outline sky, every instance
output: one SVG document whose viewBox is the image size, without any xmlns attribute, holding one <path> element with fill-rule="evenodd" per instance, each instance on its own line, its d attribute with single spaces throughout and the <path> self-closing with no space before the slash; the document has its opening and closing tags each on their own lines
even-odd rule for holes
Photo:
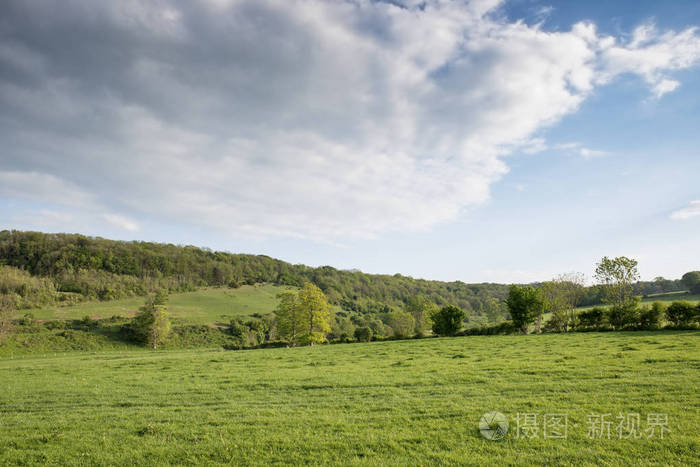
<svg viewBox="0 0 700 467">
<path fill-rule="evenodd" d="M 677 278 L 700 265 L 700 2 L 480 0 L 239 0 L 95 2 L 91 0 L 5 0 L 0 7 L 0 229 L 70 232 L 116 239 L 188 244 L 224 251 L 270 255 L 290 262 L 451 281 L 508 283 L 542 281 L 567 272 L 579 271 L 591 278 L 596 262 L 605 255 L 637 258 L 642 279 Z"/>
</svg>

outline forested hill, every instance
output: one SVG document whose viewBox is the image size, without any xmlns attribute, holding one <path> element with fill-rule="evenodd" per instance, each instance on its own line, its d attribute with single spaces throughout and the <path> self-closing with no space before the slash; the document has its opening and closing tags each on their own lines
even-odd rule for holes
<svg viewBox="0 0 700 467">
<path fill-rule="evenodd" d="M 93 299 L 108 300 L 149 293 L 161 288 L 177 291 L 188 291 L 204 286 L 220 286 L 237 287 L 244 284 L 267 283 L 282 285 L 301 286 L 306 280 L 316 284 L 325 292 L 331 302 L 345 309 L 363 313 L 387 312 L 391 307 L 400 308 L 420 296 L 438 305 L 454 304 L 465 310 L 469 316 L 480 317 L 484 321 L 500 321 L 506 314 L 504 300 L 507 295 L 508 285 L 491 283 L 467 284 L 459 281 L 447 282 L 416 279 L 401 275 L 380 275 L 341 270 L 328 266 L 314 268 L 303 265 L 294 265 L 267 256 L 218 252 L 203 248 L 146 242 L 124 242 L 73 234 L 53 234 L 4 230 L 0 234 L 0 293 L 16 293 L 22 307 L 27 308 L 49 304 L 55 301 L 74 302 Z M 635 290 L 640 295 L 684 289 L 677 279 L 636 283 Z M 588 287 L 582 305 L 600 304 L 600 290 L 596 287 Z"/>
<path fill-rule="evenodd" d="M 410 300 L 422 295 L 438 305 L 454 304 L 464 309 L 472 316 L 479 315 L 496 319 L 504 313 L 503 300 L 507 294 L 507 286 L 502 284 L 466 284 L 458 281 L 446 282 L 416 279 L 400 275 L 378 275 L 352 271 L 339 270 L 328 266 L 314 268 L 302 265 L 293 265 L 267 256 L 216 252 L 203 248 L 146 242 L 123 242 L 72 234 L 51 234 L 8 230 L 0 232 L 0 264 L 17 268 L 23 271 L 14 271 L 14 283 L 31 282 L 29 288 L 46 287 L 48 278 L 53 283 L 58 300 L 76 300 L 82 297 L 105 300 L 145 294 L 163 286 L 173 291 L 187 291 L 203 286 L 236 286 L 265 282 L 283 285 L 301 286 L 306 280 L 316 284 L 326 293 L 330 301 L 346 309 L 361 312 L 385 312 L 387 307 L 402 307 Z M 33 300 L 25 300 L 25 303 L 47 301 L 48 297 L 37 292 Z M 10 272 L 5 268 L 5 283 Z"/>
</svg>

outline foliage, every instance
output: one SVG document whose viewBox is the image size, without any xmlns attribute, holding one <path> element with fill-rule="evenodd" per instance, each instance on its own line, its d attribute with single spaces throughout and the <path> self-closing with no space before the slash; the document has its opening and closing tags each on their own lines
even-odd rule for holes
<svg viewBox="0 0 700 467">
<path fill-rule="evenodd" d="M 353 340 L 355 332 L 355 326 L 350 319 L 341 312 L 335 315 L 332 323 L 330 336 L 333 340 L 341 342 L 349 342 Z"/>
<path fill-rule="evenodd" d="M 58 294 L 77 294 L 84 299 L 109 300 L 146 295 L 162 288 L 175 292 L 191 291 L 204 286 L 235 286 L 262 283 L 300 287 L 306 282 L 314 283 L 325 293 L 330 303 L 342 306 L 345 310 L 377 315 L 390 311 L 386 308 L 404 308 L 412 297 L 423 296 L 430 302 L 440 306 L 454 304 L 472 315 L 484 314 L 494 299 L 500 302 L 507 295 L 507 286 L 499 284 L 466 284 L 458 281 L 452 282 L 428 281 L 399 275 L 371 275 L 356 271 L 343 271 L 327 266 L 313 268 L 302 265 L 293 265 L 261 255 L 249 255 L 214 252 L 201 248 L 144 242 L 124 242 L 67 234 L 46 234 L 34 232 L 2 231 L 0 235 L 0 262 L 47 280 L 55 285 Z"/>
<path fill-rule="evenodd" d="M 417 336 L 423 336 L 430 323 L 432 313 L 438 310 L 438 306 L 429 301 L 427 297 L 423 295 L 419 295 L 414 297 L 409 298 L 406 305 L 406 311 L 412 315 L 414 319 L 414 334 Z"/>
<path fill-rule="evenodd" d="M 298 292 L 289 290 L 278 295 L 280 302 L 275 311 L 275 319 L 279 336 L 287 341 L 291 345 L 320 343 L 326 341 L 327 335 L 331 330 L 331 309 L 323 292 L 316 285 L 306 282 Z"/>
<path fill-rule="evenodd" d="M 408 312 L 401 310 L 394 310 L 386 316 L 386 321 L 391 330 L 391 333 L 394 337 L 403 338 L 412 336 L 415 326 L 415 322 L 413 316 Z"/>
<path fill-rule="evenodd" d="M 690 324 L 697 320 L 698 312 L 698 307 L 686 301 L 674 301 L 666 310 L 666 319 L 675 326 L 685 326 Z"/>
<path fill-rule="evenodd" d="M 150 346 L 153 350 L 157 350 L 158 346 L 166 342 L 169 336 L 171 329 L 171 324 L 166 310 L 166 306 L 156 303 L 158 297 L 153 297 L 148 299 L 140 311 L 134 318 L 131 327 L 140 341 Z"/>
<path fill-rule="evenodd" d="M 700 271 L 692 271 L 684 274 L 681 279 L 682 284 L 689 290 L 691 294 L 700 294 Z"/>
<path fill-rule="evenodd" d="M 638 261 L 622 256 L 611 259 L 606 256 L 596 265 L 595 276 L 601 285 L 603 296 L 603 301 L 616 307 L 621 316 L 625 314 L 625 310 L 630 310 L 629 305 L 632 300 L 634 290 L 633 283 L 639 279 L 639 273 L 637 267 Z"/>
<path fill-rule="evenodd" d="M 657 329 L 660 327 L 665 313 L 666 305 L 658 301 L 654 301 L 650 307 L 640 308 L 639 313 L 639 324 L 642 329 L 652 330 Z"/>
<path fill-rule="evenodd" d="M 306 325 L 307 319 L 300 305 L 299 296 L 296 291 L 286 290 L 277 295 L 279 303 L 275 311 L 275 319 L 279 336 L 287 341 L 291 346 L 295 346 L 301 343 L 305 338 L 308 329 Z"/>
<path fill-rule="evenodd" d="M 514 326 L 526 334 L 529 325 L 533 322 L 538 314 L 541 313 L 544 305 L 544 298 L 540 289 L 536 289 L 530 286 L 522 286 L 512 285 L 509 290 L 507 302 L 508 309 Z"/>
<path fill-rule="evenodd" d="M 548 329 L 560 332 L 565 332 L 569 330 L 574 326 L 576 317 L 575 310 L 583 298 L 585 289 L 584 285 L 585 279 L 582 273 L 572 273 L 568 274 L 563 274 L 551 281 L 546 282 L 542 286 L 542 291 L 544 299 L 544 309 L 552 314 L 548 323 Z M 538 314 L 538 323 L 541 319 L 541 314 Z"/>
<path fill-rule="evenodd" d="M 372 340 L 373 334 L 372 329 L 368 326 L 359 326 L 355 328 L 354 335 L 355 339 L 359 342 L 368 342 Z"/>
<path fill-rule="evenodd" d="M 436 335 L 450 336 L 454 335 L 461 329 L 465 315 L 464 311 L 457 307 L 451 305 L 443 307 L 437 311 L 433 312 L 430 317 L 432 321 L 432 330 Z"/>
<path fill-rule="evenodd" d="M 629 327 L 635 326 L 638 322 L 639 318 L 638 310 L 639 300 L 636 296 L 636 300 L 632 299 L 612 306 L 607 310 L 607 320 L 612 325 L 615 330 L 620 330 Z"/>
<path fill-rule="evenodd" d="M 580 312 L 577 317 L 578 319 L 578 329 L 600 329 L 605 323 L 607 314 L 605 308 L 601 307 L 593 307 L 593 308 Z"/>
<path fill-rule="evenodd" d="M 12 317 L 16 309 L 16 300 L 14 296 L 4 293 L 0 295 L 0 339 L 11 332 L 12 326 Z"/>
</svg>

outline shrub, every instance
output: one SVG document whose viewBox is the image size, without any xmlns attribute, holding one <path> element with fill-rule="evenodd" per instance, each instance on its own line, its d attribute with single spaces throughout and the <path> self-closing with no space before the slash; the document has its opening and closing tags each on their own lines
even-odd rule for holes
<svg viewBox="0 0 700 467">
<path fill-rule="evenodd" d="M 354 336 L 359 342 L 367 342 L 371 341 L 373 334 L 372 329 L 368 326 L 360 326 L 355 329 Z"/>
<path fill-rule="evenodd" d="M 650 308 L 644 308 L 639 310 L 639 324 L 642 329 L 658 329 L 661 324 L 661 320 L 665 311 L 665 305 L 661 302 L 657 301 L 652 304 Z"/>
<path fill-rule="evenodd" d="M 683 326 L 691 324 L 696 318 L 697 308 L 689 302 L 685 301 L 674 301 L 666 310 L 666 319 L 675 326 Z"/>
<path fill-rule="evenodd" d="M 578 329 L 599 329 L 604 325 L 606 316 L 606 312 L 605 308 L 601 307 L 594 307 L 588 310 L 583 311 L 578 314 Z"/>
<path fill-rule="evenodd" d="M 446 306 L 437 311 L 433 312 L 430 317 L 432 321 L 432 329 L 434 333 L 438 335 L 449 336 L 456 334 L 462 328 L 462 322 L 465 317 L 465 312 L 458 307 L 450 305 L 451 306 Z"/>
<path fill-rule="evenodd" d="M 391 328 L 395 337 L 401 338 L 410 336 L 413 332 L 415 323 L 413 316 L 409 313 L 401 310 L 395 310 L 389 314 L 387 323 Z"/>
<path fill-rule="evenodd" d="M 637 302 L 631 301 L 633 302 L 627 302 L 610 307 L 607 311 L 607 316 L 608 322 L 612 325 L 615 330 L 620 330 L 637 324 L 639 320 L 639 316 L 637 306 Z"/>
</svg>

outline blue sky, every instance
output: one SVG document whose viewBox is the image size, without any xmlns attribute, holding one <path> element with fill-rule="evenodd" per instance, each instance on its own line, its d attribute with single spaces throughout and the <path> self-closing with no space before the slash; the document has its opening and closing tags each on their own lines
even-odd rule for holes
<svg viewBox="0 0 700 467">
<path fill-rule="evenodd" d="M 590 275 L 602 255 L 638 258 L 643 279 L 680 277 L 684 272 L 700 268 L 700 185 L 700 153 L 697 130 L 700 126 L 700 5 L 696 2 L 538 2 L 529 0 L 456 2 L 282 2 L 270 1 L 136 2 L 114 6 L 71 0 L 59 8 L 48 2 L 10 2 L 5 6 L 0 61 L 0 213 L 1 228 L 85 233 L 109 238 L 157 241 L 268 255 L 292 262 L 444 280 L 518 282 L 546 280 L 560 273 L 578 271 Z"/>
</svg>

